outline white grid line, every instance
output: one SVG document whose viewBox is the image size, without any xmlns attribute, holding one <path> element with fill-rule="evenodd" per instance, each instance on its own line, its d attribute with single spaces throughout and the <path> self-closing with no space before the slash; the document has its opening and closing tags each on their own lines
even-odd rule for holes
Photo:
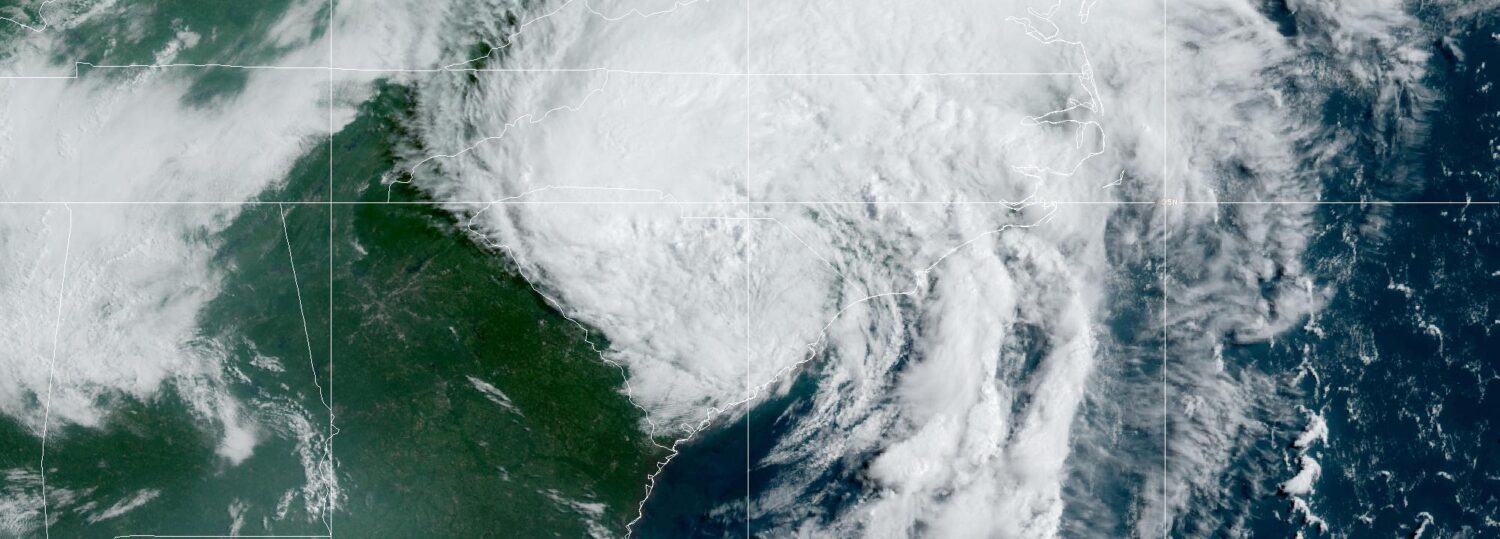
<svg viewBox="0 0 1500 539">
<path fill-rule="evenodd" d="M 649 76 L 687 76 L 741 78 L 803 78 L 872 77 L 969 77 L 1084 76 L 1082 72 L 1019 71 L 1013 72 L 995 71 L 869 72 L 758 72 L 748 71 L 730 72 L 676 70 L 637 70 L 602 67 L 549 68 L 352 68 L 331 66 L 291 66 L 208 63 L 120 64 L 95 64 L 88 62 L 74 62 L 72 75 L 0 75 L 0 80 L 69 80 L 81 78 L 81 66 L 96 69 L 164 69 L 209 68 L 259 70 L 318 71 L 349 73 L 393 74 L 484 73 L 612 73 Z"/>
<path fill-rule="evenodd" d="M 330 538 L 334 535 L 334 520 L 337 504 L 337 476 L 334 457 L 334 439 L 338 431 L 335 426 L 333 369 L 334 370 L 334 269 L 335 254 L 333 237 L 335 225 L 334 220 L 335 181 L 334 170 L 335 153 L 334 104 L 335 79 L 334 74 L 334 56 L 336 36 L 334 17 L 337 0 L 328 0 L 328 12 L 325 32 L 328 38 L 328 97 L 327 104 L 328 138 L 328 189 L 326 197 L 328 217 L 328 298 L 327 311 L 328 351 L 327 374 L 329 383 L 328 394 L 328 434 L 326 458 L 328 478 L 328 495 L 325 524 Z"/>
<path fill-rule="evenodd" d="M 1167 210 L 1172 204 L 1165 204 L 1158 214 L 1161 225 L 1161 234 L 1158 240 L 1161 244 L 1161 260 L 1157 269 L 1159 285 L 1162 298 L 1161 311 L 1161 344 L 1162 362 L 1161 366 L 1162 432 L 1162 472 L 1161 476 L 1162 534 L 1163 538 L 1170 538 L 1172 527 L 1170 523 L 1168 498 L 1169 466 L 1168 446 L 1169 436 L 1167 388 L 1168 384 L 1167 367 L 1169 359 L 1168 355 L 1167 306 L 1168 301 L 1166 274 L 1167 256 Z M 1169 169 L 1167 148 L 1169 149 L 1167 104 L 1168 98 L 1168 41 L 1167 0 L 1162 0 L 1161 24 L 1162 28 L 1161 56 L 1162 62 L 1162 92 L 1161 129 L 1162 135 L 1161 158 L 1162 173 L 1160 198 L 1170 199 L 1168 181 Z"/>
<path fill-rule="evenodd" d="M 258 205 L 383 206 L 508 205 L 549 205 L 570 206 L 583 205 L 618 206 L 808 206 L 832 205 L 929 206 L 1002 206 L 1014 209 L 1022 207 L 1021 203 L 1009 201 L 860 201 L 835 200 L 722 202 L 724 201 L 618 201 L 596 200 L 564 201 L 474 201 L 470 200 L 436 201 L 290 201 L 262 200 L 220 201 L 70 201 L 0 201 L 0 206 L 91 205 L 95 206 L 162 205 L 236 205 L 253 206 Z M 1056 206 L 1175 206 L 1182 205 L 1237 206 L 1295 205 L 1304 206 L 1500 206 L 1500 201 L 1464 200 L 1409 201 L 1389 200 L 1349 201 L 1191 201 L 1177 200 L 1149 201 L 1137 200 L 1099 201 L 1040 200 L 1023 204 L 1027 206 L 1043 205 Z"/>
<path fill-rule="evenodd" d="M 745 114 L 744 194 L 742 212 L 744 217 L 750 217 L 750 204 L 752 200 L 751 147 L 752 111 L 749 74 L 752 68 L 751 19 L 751 0 L 743 0 L 745 4 L 745 17 L 744 26 L 745 38 L 743 87 L 745 94 Z M 751 348 L 750 343 L 751 321 L 751 262 L 754 243 L 749 239 L 754 232 L 749 222 L 743 222 L 746 238 L 744 270 L 745 284 L 743 334 L 745 369 L 744 387 L 748 398 L 753 396 L 751 384 Z M 744 500 L 745 538 L 751 538 L 751 455 L 750 449 L 751 437 L 751 417 L 755 403 L 751 401 L 746 404 L 744 417 L 745 425 L 744 452 L 745 474 L 745 496 Z"/>
<path fill-rule="evenodd" d="M 751 322 L 751 289 L 752 277 L 751 266 L 754 244 L 749 238 L 756 232 L 749 222 L 742 222 L 740 226 L 744 227 L 746 238 L 746 251 L 744 265 L 744 295 L 743 340 L 745 364 L 744 387 L 747 397 L 753 399 L 755 392 L 752 383 Z M 751 439 L 751 418 L 756 404 L 754 400 L 746 401 L 746 406 L 744 414 L 745 432 L 744 444 L 745 484 L 744 504 L 745 510 L 745 538 L 754 537 L 751 533 L 751 453 L 750 449 Z"/>
<path fill-rule="evenodd" d="M 744 79 L 746 110 L 745 194 L 738 203 L 747 216 L 752 206 L 835 205 L 930 205 L 1015 207 L 1017 203 L 1005 201 L 756 201 L 751 198 L 750 149 L 751 112 L 749 86 L 750 78 L 936 77 L 1084 76 L 1078 72 L 760 72 L 750 72 L 750 5 L 746 2 L 745 71 L 739 72 L 626 70 L 609 68 L 353 68 L 334 66 L 334 0 L 328 4 L 328 66 L 284 66 L 217 64 L 145 64 L 99 65 L 75 61 L 72 76 L 0 75 L 0 80 L 68 80 L 80 78 L 79 66 L 102 69 L 224 68 L 254 70 L 322 70 L 328 74 L 328 120 L 329 126 L 328 201 L 0 201 L 0 206 L 19 205 L 160 205 L 323 205 L 329 209 L 329 303 L 328 308 L 329 444 L 327 457 L 332 474 L 334 419 L 332 408 L 334 243 L 334 206 L 381 205 L 509 204 L 514 205 L 725 205 L 729 203 L 706 201 L 408 201 L 335 201 L 333 118 L 335 73 L 600 73 L 657 76 L 740 77 Z M 1115 206 L 1148 205 L 1168 207 L 1179 205 L 1454 206 L 1497 206 L 1500 201 L 1405 201 L 1383 200 L 1345 201 L 1203 201 L 1163 200 L 1159 201 L 1041 201 L 1041 205 L 1096 205 Z M 1163 535 L 1170 536 L 1169 512 L 1166 505 L 1168 461 L 1168 359 L 1166 268 L 1166 215 L 1161 213 L 1162 262 L 1157 269 L 1162 293 L 1162 457 Z M 1162 197 L 1167 196 L 1169 169 L 1167 161 L 1167 70 L 1168 66 L 1167 5 L 1162 0 L 1163 109 Z M 746 383 L 749 388 L 751 357 L 749 344 L 751 284 L 750 252 L 747 246 L 745 265 L 745 303 L 744 307 Z M 746 409 L 745 533 L 750 536 L 750 405 Z M 336 505 L 331 484 L 328 505 L 328 535 L 255 535 L 242 537 L 287 537 L 332 538 L 333 509 Z M 168 538 L 228 537 L 215 535 L 125 535 L 117 538 L 155 537 Z M 58 316 L 60 324 L 62 295 L 60 291 Z M 66 253 L 63 273 L 66 280 Z M 45 460 L 45 434 L 42 453 Z"/>
<path fill-rule="evenodd" d="M 317 389 L 320 401 L 326 410 L 332 415 L 331 393 L 326 397 L 318 376 L 315 356 L 310 341 L 310 329 L 308 325 L 302 296 L 300 288 L 300 281 L 296 270 L 292 243 L 285 217 L 287 212 L 283 207 L 277 206 L 278 213 L 288 254 L 288 261 L 296 295 L 299 317 L 303 328 L 304 338 L 312 380 Z M 331 527 L 330 517 L 325 515 L 324 523 L 326 528 Z"/>
<path fill-rule="evenodd" d="M 71 247 L 71 239 L 73 231 L 73 212 L 66 204 L 63 208 L 67 211 L 68 225 L 62 269 L 58 291 L 58 297 L 50 359 L 48 363 L 47 389 L 42 428 L 39 464 L 41 483 L 41 497 L 43 513 L 44 537 L 50 538 L 50 514 L 47 494 L 46 469 L 46 459 L 47 441 L 50 423 L 50 411 L 53 393 L 53 385 L 63 310 Z"/>
</svg>

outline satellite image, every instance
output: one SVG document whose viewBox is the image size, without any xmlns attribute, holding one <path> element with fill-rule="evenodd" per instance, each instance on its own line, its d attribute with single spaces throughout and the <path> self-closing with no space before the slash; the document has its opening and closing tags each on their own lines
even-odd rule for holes
<svg viewBox="0 0 1500 539">
<path fill-rule="evenodd" d="M 1500 538 L 1500 81 L 1500 0 L 0 0 L 0 537 L 597 538 Z"/>
</svg>

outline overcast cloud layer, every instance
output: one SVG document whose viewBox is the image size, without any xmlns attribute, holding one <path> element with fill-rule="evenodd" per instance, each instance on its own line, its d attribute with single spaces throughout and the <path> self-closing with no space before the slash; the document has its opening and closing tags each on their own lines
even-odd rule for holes
<svg viewBox="0 0 1500 539">
<path fill-rule="evenodd" d="M 339 68 L 498 69 L 384 74 L 338 72 L 339 103 L 357 102 L 375 76 L 389 75 L 420 89 L 416 127 L 422 147 L 405 160 L 413 181 L 457 211 L 486 244 L 502 248 L 562 312 L 604 333 L 611 345 L 604 358 L 627 368 L 629 396 L 649 414 L 644 428 L 671 441 L 772 396 L 810 358 L 820 363 L 812 414 L 781 441 L 770 459 L 812 471 L 850 455 L 875 453 L 867 474 L 878 488 L 816 525 L 799 517 L 798 501 L 821 495 L 813 485 L 783 480 L 756 502 L 788 532 L 901 536 L 921 528 L 939 536 L 1040 537 L 1058 534 L 1068 502 L 1062 489 L 1070 466 L 1117 466 L 1146 480 L 1126 519 L 1137 536 L 1160 536 L 1194 494 L 1212 491 L 1263 380 L 1226 377 L 1215 334 L 1247 342 L 1270 338 L 1318 308 L 1325 294 L 1305 279 L 1299 262 L 1311 224 L 1306 207 L 1143 204 L 1170 200 L 1312 200 L 1320 194 L 1313 159 L 1341 143 L 1317 123 L 1317 101 L 1282 95 L 1286 82 L 1352 81 L 1384 104 L 1417 87 L 1424 56 L 1401 44 L 1416 26 L 1394 1 L 1294 2 L 1299 21 L 1315 21 L 1318 32 L 1291 40 L 1249 0 L 1174 1 L 1171 14 L 1145 2 L 884 2 L 713 1 L 597 2 L 570 0 L 517 7 L 514 27 L 493 16 L 510 3 L 389 2 L 379 9 L 340 5 L 332 48 Z M 0 215 L 0 244 L 22 256 L 0 262 L 0 312 L 17 323 L 0 327 L 0 410 L 36 427 L 45 411 L 35 398 L 53 390 L 52 422 L 97 426 L 108 391 L 148 396 L 173 376 L 206 387 L 200 409 L 223 424 L 227 458 L 253 451 L 255 426 L 242 424 L 233 398 L 213 392 L 217 361 L 187 347 L 197 311 L 215 292 L 209 246 L 194 245 L 186 231 L 216 230 L 235 215 L 233 205 L 199 210 L 43 206 Z M 183 80 L 153 69 L 110 81 L 0 81 L 0 198 L 31 201 L 246 200 L 280 179 L 309 141 L 348 121 L 346 106 L 329 111 L 325 71 L 256 71 L 234 101 L 208 110 L 182 104 Z M 1169 325 L 1213 329 L 1171 339 L 1172 422 L 1165 447 L 1140 455 L 1080 456 L 1073 450 L 1113 428 L 1080 420 L 1078 408 L 1093 399 L 1134 399 L 1149 405 L 1120 412 L 1134 425 L 1161 428 L 1160 386 L 1110 378 L 1105 308 L 1122 296 L 1119 256 L 1159 255 L 1164 238 L 1193 240 L 1166 256 L 1197 271 L 1168 283 Z M 310 9 L 291 9 L 276 38 L 293 46 L 284 65 L 320 65 L 331 46 L 304 21 Z M 68 72 L 43 60 L 54 43 L 38 32 L 5 64 L 6 73 Z M 1340 60 L 1338 69 L 1297 61 L 1300 51 L 1313 47 Z M 495 49 L 476 57 L 471 40 L 477 34 Z M 1162 475 L 1159 452 L 1178 464 Z M 200 39 L 184 28 L 178 47 Z M 1269 291 L 1250 285 L 1280 275 Z"/>
</svg>

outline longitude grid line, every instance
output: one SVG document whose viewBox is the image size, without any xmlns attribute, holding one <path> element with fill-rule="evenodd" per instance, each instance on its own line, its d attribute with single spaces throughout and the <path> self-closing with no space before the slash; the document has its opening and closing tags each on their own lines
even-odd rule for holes
<svg viewBox="0 0 1500 539">
<path fill-rule="evenodd" d="M 1161 372 L 1162 426 L 1161 440 L 1162 446 L 1161 498 L 1163 523 L 1162 534 L 1165 539 L 1171 536 L 1171 530 L 1168 515 L 1169 447 L 1168 380 L 1168 303 L 1166 266 L 1168 258 L 1167 245 L 1167 235 L 1169 231 L 1167 224 L 1168 212 L 1171 205 L 1168 201 L 1168 169 L 1167 150 L 1169 144 L 1167 114 L 1168 90 L 1168 0 L 1162 0 L 1161 16 L 1162 32 L 1161 45 L 1162 75 L 1161 129 L 1162 133 L 1161 164 L 1162 169 L 1161 194 L 1164 203 L 1159 210 L 1161 229 L 1159 240 L 1161 244 L 1161 259 L 1157 268 L 1161 299 L 1161 351 L 1162 355 Z"/>
<path fill-rule="evenodd" d="M 885 205 L 1008 205 L 1013 203 L 1002 201 L 756 201 L 750 199 L 749 148 L 750 114 L 748 84 L 752 77 L 868 77 L 1061 76 L 1077 76 L 1081 73 L 1014 72 L 822 73 L 751 73 L 749 69 L 749 2 L 746 3 L 746 64 L 744 73 L 723 73 L 680 71 L 642 71 L 605 68 L 549 69 L 417 69 L 395 68 L 341 68 L 334 65 L 334 0 L 330 0 L 328 16 L 329 54 L 327 66 L 272 66 L 268 65 L 190 64 L 95 65 L 76 61 L 73 76 L 0 76 L 2 80 L 78 79 L 77 67 L 84 64 L 94 68 L 234 68 L 256 70 L 325 70 L 329 76 L 328 113 L 329 136 L 328 195 L 324 202 L 300 201 L 0 201 L 0 206 L 16 205 L 252 205 L 276 203 L 294 205 L 325 205 L 329 212 L 329 336 L 329 363 L 330 396 L 328 458 L 331 474 L 334 420 L 332 411 L 334 232 L 333 208 L 337 205 L 422 205 L 451 203 L 430 201 L 397 202 L 337 201 L 334 196 L 333 96 L 336 72 L 434 73 L 439 72 L 611 72 L 642 75 L 743 77 L 746 89 L 746 192 L 740 203 L 747 211 L 750 205 L 872 204 Z M 1500 201 L 1385 201 L 1208 201 L 1164 200 L 1160 201 L 1046 201 L 1045 204 L 1078 205 L 1160 205 L 1167 207 L 1178 205 L 1359 205 L 1382 206 L 1415 205 L 1474 205 L 1485 206 L 1500 205 Z M 1161 373 L 1163 417 L 1162 494 L 1164 503 L 1167 492 L 1168 450 L 1168 429 L 1167 363 L 1169 358 L 1167 334 L 1166 244 L 1163 240 L 1161 262 L 1157 271 L 1161 286 L 1162 360 Z M 1168 186 L 1167 143 L 1167 5 L 1162 1 L 1162 127 L 1163 131 L 1162 174 L 1162 196 L 1166 195 Z M 564 205 L 715 205 L 723 202 L 537 201 L 474 201 L 487 204 Z M 751 275 L 747 248 L 745 322 L 747 389 L 749 382 L 749 299 Z M 746 529 L 749 534 L 749 415 L 746 411 Z M 332 537 L 333 489 L 330 483 L 328 536 L 295 536 L 300 537 Z M 1161 217 L 1162 240 L 1168 232 L 1164 211 Z M 1163 504 L 1163 526 L 1167 524 L 1167 507 Z M 1170 527 L 1165 527 L 1163 536 L 1170 536 Z"/>
<path fill-rule="evenodd" d="M 334 456 L 334 383 L 333 379 L 334 343 L 334 268 L 335 262 L 334 241 L 334 203 L 335 198 L 334 159 L 334 55 L 336 34 L 334 20 L 337 0 L 328 0 L 327 27 L 325 31 L 328 37 L 328 84 L 327 119 L 329 128 L 328 155 L 328 190 L 326 195 L 328 218 L 328 303 L 327 308 L 328 354 L 327 375 L 329 384 L 328 393 L 328 434 L 326 459 L 328 471 L 327 531 L 331 539 L 334 534 L 333 528 L 337 489 L 337 477 Z"/>
<path fill-rule="evenodd" d="M 750 217 L 752 193 L 751 170 L 751 129 L 752 113 L 750 88 L 751 58 L 751 0 L 741 0 L 745 2 L 744 41 L 744 70 L 743 84 L 745 111 L 744 197 L 743 216 Z M 751 349 L 750 345 L 751 317 L 751 263 L 754 244 L 751 236 L 752 224 L 748 222 L 742 224 L 746 229 L 746 253 L 744 267 L 745 280 L 744 313 L 744 332 L 745 378 L 746 398 L 750 398 L 751 378 Z M 747 401 L 745 413 L 745 494 L 744 502 L 745 515 L 745 538 L 750 539 L 751 535 L 751 504 L 750 497 L 751 455 L 750 451 L 751 435 L 751 412 L 755 403 Z"/>
</svg>

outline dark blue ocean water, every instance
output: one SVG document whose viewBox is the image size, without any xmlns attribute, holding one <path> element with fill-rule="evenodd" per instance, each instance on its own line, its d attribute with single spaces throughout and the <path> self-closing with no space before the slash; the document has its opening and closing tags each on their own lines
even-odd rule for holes
<svg viewBox="0 0 1500 539">
<path fill-rule="evenodd" d="M 1468 24 L 1439 31 L 1451 39 L 1432 43 L 1427 92 L 1402 95 L 1399 110 L 1376 110 L 1366 96 L 1333 90 L 1324 115 L 1331 125 L 1347 126 L 1355 141 L 1322 181 L 1323 201 L 1399 201 L 1425 204 L 1325 204 L 1317 206 L 1313 237 L 1303 260 L 1317 287 L 1332 290 L 1326 305 L 1310 320 L 1268 342 L 1226 345 L 1223 355 L 1230 371 L 1265 373 L 1274 383 L 1250 409 L 1255 416 L 1221 475 L 1218 491 L 1194 493 L 1172 527 L 1172 536 L 1343 537 L 1500 537 L 1500 206 L 1483 203 L 1500 201 L 1500 40 L 1500 23 Z M 814 365 L 788 394 L 761 405 L 746 419 L 719 426 L 687 446 L 660 478 L 637 533 L 643 537 L 740 537 L 770 528 L 780 519 L 822 519 L 852 505 L 868 488 L 860 472 L 873 455 L 854 455 L 825 470 L 794 469 L 762 462 L 770 449 L 806 408 L 819 369 Z M 1160 433 L 1149 425 L 1123 425 L 1109 447 L 1076 443 L 1073 452 L 1079 464 L 1064 493 L 1073 503 L 1064 517 L 1064 532 L 1073 535 L 1131 535 L 1149 467 L 1098 469 L 1161 452 Z M 1160 344 L 1160 327 L 1153 325 L 1161 291 L 1152 287 L 1153 261 L 1128 253 L 1118 257 L 1120 274 L 1142 297 L 1112 299 L 1112 345 L 1102 356 L 1146 358 L 1100 367 L 1120 380 L 1150 381 L 1161 365 L 1149 359 Z M 1307 411 L 1325 418 L 1330 436 L 1305 451 L 1323 466 L 1314 491 L 1304 497 L 1313 513 L 1327 522 L 1327 534 L 1307 523 L 1277 487 L 1297 473 L 1300 452 L 1290 445 L 1308 423 Z M 751 507 L 747 529 L 745 499 L 755 500 L 789 473 L 823 496 L 809 501 L 799 515 L 766 515 Z M 1090 402 L 1079 421 L 1123 421 L 1107 402 Z M 1120 402 L 1148 405 L 1157 394 L 1142 382 L 1137 394 L 1118 394 Z M 1374 120 L 1382 113 L 1420 121 L 1397 129 Z M 1139 224 L 1150 217 L 1123 215 L 1115 219 Z M 1296 31 L 1285 12 L 1284 30 Z"/>
<path fill-rule="evenodd" d="M 815 388 L 816 368 L 797 377 L 789 391 L 758 406 L 746 417 L 714 429 L 687 445 L 682 452 L 657 479 L 656 491 L 647 503 L 643 520 L 635 530 L 641 537 L 733 537 L 755 535 L 786 519 L 820 521 L 851 505 L 863 488 L 859 476 L 860 467 L 875 455 L 853 456 L 829 468 L 810 471 L 793 465 L 765 463 L 776 443 L 805 415 Z M 771 514 L 756 507 L 754 502 L 777 482 L 792 478 L 808 492 L 820 493 L 816 499 L 809 499 L 797 515 Z"/>
<path fill-rule="evenodd" d="M 1255 537 L 1324 536 L 1361 537 L 1500 537 L 1500 354 L 1500 205 L 1497 153 L 1500 149 L 1500 73 L 1499 25 L 1492 23 L 1447 29 L 1448 40 L 1430 43 L 1429 92 L 1400 95 L 1400 111 L 1376 110 L 1367 99 L 1334 91 L 1325 119 L 1356 139 L 1322 183 L 1325 202 L 1396 201 L 1402 204 L 1319 204 L 1316 232 L 1304 258 L 1318 286 L 1334 290 L 1330 300 L 1310 321 L 1270 342 L 1228 347 L 1224 354 L 1231 364 L 1272 374 L 1291 397 L 1283 405 L 1301 406 L 1326 418 L 1330 438 L 1305 452 L 1323 467 L 1314 492 L 1304 497 L 1314 514 L 1326 521 L 1328 534 L 1309 524 L 1276 489 L 1299 470 L 1299 453 L 1291 444 L 1308 422 L 1301 410 L 1260 410 L 1264 439 L 1244 449 L 1223 476 L 1224 495 L 1247 498 L 1192 509 L 1174 529 L 1183 536 L 1213 535 L 1226 531 L 1193 527 L 1194 521 L 1239 522 L 1241 531 Z M 1382 113 L 1415 121 L 1398 134 L 1395 121 L 1374 122 Z"/>
<path fill-rule="evenodd" d="M 1426 537 L 1484 537 L 1500 535 L 1500 365 L 1500 206 L 1490 204 L 1464 205 L 1462 201 L 1500 201 L 1496 152 L 1500 150 L 1499 44 L 1492 36 L 1500 26 L 1492 24 L 1450 29 L 1450 44 L 1434 43 L 1429 85 L 1436 93 L 1428 98 L 1428 126 L 1417 145 L 1388 147 L 1380 133 L 1365 132 L 1354 161 L 1360 166 L 1325 182 L 1329 200 L 1387 200 L 1429 202 L 1422 205 L 1319 206 L 1320 230 L 1306 257 L 1318 278 L 1338 292 L 1315 320 L 1321 331 L 1297 330 L 1254 359 L 1273 372 L 1294 369 L 1306 359 L 1317 375 L 1304 377 L 1298 386 L 1304 405 L 1325 415 L 1330 433 L 1328 444 L 1310 451 L 1324 468 L 1315 493 L 1308 497 L 1314 512 L 1329 522 L 1331 530 L 1347 537 L 1412 535 L 1427 521 Z M 1358 102 L 1339 103 L 1331 114 L 1354 126 L 1364 111 Z M 1259 535 L 1285 536 L 1287 528 L 1270 522 L 1255 528 Z M 1264 504 L 1288 513 L 1288 501 L 1269 499 Z M 1286 466 L 1279 479 L 1289 478 L 1295 470 Z M 1287 442 L 1297 433 L 1282 433 Z"/>
</svg>

